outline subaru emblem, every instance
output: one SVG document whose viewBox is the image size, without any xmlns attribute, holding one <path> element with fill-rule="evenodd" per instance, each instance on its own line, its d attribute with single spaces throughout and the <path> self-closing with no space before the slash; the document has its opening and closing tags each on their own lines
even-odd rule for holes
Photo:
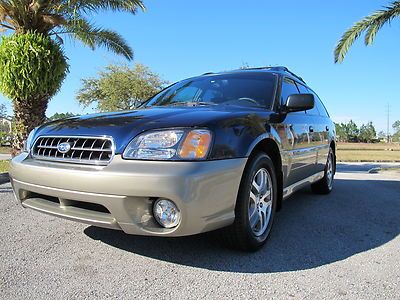
<svg viewBox="0 0 400 300">
<path fill-rule="evenodd" d="M 60 153 L 65 154 L 70 151 L 71 147 L 71 144 L 67 142 L 62 142 L 64 143 L 60 143 L 57 147 L 57 149 Z"/>
</svg>

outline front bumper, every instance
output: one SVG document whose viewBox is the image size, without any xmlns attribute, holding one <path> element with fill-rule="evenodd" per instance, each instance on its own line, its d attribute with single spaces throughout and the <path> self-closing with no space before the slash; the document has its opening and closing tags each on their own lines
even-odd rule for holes
<svg viewBox="0 0 400 300">
<path fill-rule="evenodd" d="M 17 199 L 23 206 L 56 216 L 97 226 L 122 230 L 128 234 L 165 236 L 179 236 L 190 235 L 208 231 L 230 225 L 234 219 L 234 208 L 242 174 L 247 160 L 246 158 L 198 162 L 185 162 L 127 161 L 116 155 L 108 166 L 88 166 L 49 162 L 32 159 L 26 154 L 21 154 L 12 160 L 10 168 L 10 178 Z M 153 201 L 158 198 L 165 198 L 174 201 L 181 211 L 182 219 L 177 227 L 170 229 L 162 228 L 155 220 L 152 213 Z"/>
</svg>

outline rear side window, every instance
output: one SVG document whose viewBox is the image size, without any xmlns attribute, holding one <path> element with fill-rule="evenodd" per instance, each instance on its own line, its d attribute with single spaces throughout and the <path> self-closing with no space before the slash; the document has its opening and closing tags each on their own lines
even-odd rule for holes
<svg viewBox="0 0 400 300">
<path fill-rule="evenodd" d="M 329 115 L 324 105 L 321 100 L 316 93 L 309 89 L 309 92 L 313 94 L 315 99 L 315 105 L 318 109 L 320 115 L 324 117 L 329 117 Z"/>
<path fill-rule="evenodd" d="M 282 82 L 281 97 L 281 104 L 285 104 L 289 96 L 295 94 L 299 94 L 299 92 L 296 85 L 294 81 L 288 78 L 284 78 Z"/>
</svg>

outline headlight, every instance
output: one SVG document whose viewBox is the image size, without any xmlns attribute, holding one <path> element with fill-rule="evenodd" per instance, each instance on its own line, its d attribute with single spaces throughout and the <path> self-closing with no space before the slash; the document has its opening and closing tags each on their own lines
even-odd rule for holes
<svg viewBox="0 0 400 300">
<path fill-rule="evenodd" d="M 36 128 L 32 130 L 29 134 L 26 140 L 24 141 L 23 152 L 30 152 L 32 145 L 34 137 L 36 130 Z"/>
<path fill-rule="evenodd" d="M 209 151 L 212 137 L 209 130 L 201 129 L 190 130 L 190 129 L 172 129 L 170 130 L 154 131 L 142 134 L 133 139 L 129 144 L 123 154 L 123 158 L 128 159 L 157 160 L 178 160 L 182 159 L 187 160 L 198 160 L 205 159 Z"/>
</svg>

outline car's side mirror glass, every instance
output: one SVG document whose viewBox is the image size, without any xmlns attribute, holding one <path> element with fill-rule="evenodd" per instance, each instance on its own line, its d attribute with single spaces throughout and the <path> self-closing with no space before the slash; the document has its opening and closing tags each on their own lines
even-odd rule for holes
<svg viewBox="0 0 400 300">
<path fill-rule="evenodd" d="M 287 113 L 291 112 L 304 111 L 314 108 L 315 102 L 314 95 L 312 94 L 293 94 L 288 97 L 286 103 L 283 108 L 283 112 Z"/>
</svg>

